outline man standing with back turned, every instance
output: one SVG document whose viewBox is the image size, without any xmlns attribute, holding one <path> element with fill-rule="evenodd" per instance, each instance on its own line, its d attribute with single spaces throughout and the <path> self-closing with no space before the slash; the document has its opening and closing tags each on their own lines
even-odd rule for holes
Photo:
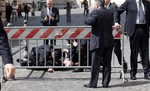
<svg viewBox="0 0 150 91">
<path fill-rule="evenodd" d="M 125 10 L 126 12 L 125 30 L 125 31 L 128 37 L 129 35 L 130 45 L 131 54 L 130 57 L 131 64 L 130 79 L 132 80 L 136 80 L 137 66 L 137 59 L 139 50 L 141 51 L 142 63 L 144 71 L 144 79 L 146 79 L 150 80 L 150 72 L 149 55 L 149 34 L 150 16 L 150 3 L 148 1 L 144 0 L 127 0 L 115 11 L 114 16 L 114 23 L 115 23 L 114 27 L 119 28 L 121 27 L 119 23 L 120 21 L 120 16 Z"/>
<path fill-rule="evenodd" d="M 59 21 L 59 10 L 55 7 L 53 7 L 53 0 L 46 0 L 46 3 L 47 7 L 41 10 L 41 22 L 43 25 L 44 26 L 57 26 L 57 24 Z M 51 41 L 51 45 L 55 44 L 53 45 L 57 44 L 56 43 L 55 39 L 54 42 L 52 39 Z M 49 40 L 44 40 L 44 44 L 48 44 L 49 42 Z"/>
<path fill-rule="evenodd" d="M 92 56 L 92 65 L 91 74 L 91 78 L 89 83 L 84 85 L 84 87 L 92 88 L 96 88 L 97 86 L 99 74 L 100 65 L 101 57 L 103 58 L 103 63 L 102 82 L 102 86 L 105 88 L 107 88 L 109 84 L 111 77 L 111 61 L 112 51 L 114 43 L 114 41 L 112 33 L 113 18 L 113 14 L 107 9 L 104 8 L 104 0 L 95 1 L 95 8 L 92 12 L 90 16 L 85 22 L 87 24 L 92 26 L 92 31 L 90 42 L 90 49 Z"/>
</svg>

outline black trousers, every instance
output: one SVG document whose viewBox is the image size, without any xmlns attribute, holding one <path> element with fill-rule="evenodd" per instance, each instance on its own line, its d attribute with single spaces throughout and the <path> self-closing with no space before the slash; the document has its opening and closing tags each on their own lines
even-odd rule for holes
<svg viewBox="0 0 150 91">
<path fill-rule="evenodd" d="M 12 56 L 9 45 L 8 40 L 7 34 L 5 33 L 6 32 L 1 30 L 0 35 L 0 55 L 2 58 L 4 64 L 10 64 L 8 63 L 13 64 L 13 60 Z"/>
<path fill-rule="evenodd" d="M 10 22 L 11 16 L 11 14 L 9 15 L 10 14 L 6 15 L 7 22 Z"/>
<path fill-rule="evenodd" d="M 149 59 L 149 38 L 147 33 L 146 35 L 146 25 L 136 25 L 134 34 L 130 37 L 130 45 L 131 53 L 130 57 L 131 65 L 131 69 L 130 74 L 135 76 L 137 72 L 137 60 L 139 49 L 141 53 L 142 65 L 144 70 L 144 74 L 149 74 L 150 70 Z"/>
<path fill-rule="evenodd" d="M 28 12 L 25 12 L 25 20 L 28 20 Z"/>
<path fill-rule="evenodd" d="M 121 58 L 122 56 L 121 43 L 120 39 L 115 39 L 114 42 L 114 53 L 116 54 L 119 64 L 122 65 L 122 61 Z M 123 62 L 124 64 L 125 60 L 123 57 Z"/>
<path fill-rule="evenodd" d="M 97 86 L 97 85 L 99 74 L 100 65 L 101 57 L 103 57 L 103 70 L 102 75 L 103 73 L 102 78 L 102 84 L 106 86 L 108 86 L 109 83 L 111 78 L 111 62 L 112 52 L 113 46 L 111 47 L 101 47 L 98 49 L 94 49 L 96 50 L 91 51 L 92 57 L 92 63 L 91 76 L 90 83 L 88 83 L 92 86 Z"/>
</svg>

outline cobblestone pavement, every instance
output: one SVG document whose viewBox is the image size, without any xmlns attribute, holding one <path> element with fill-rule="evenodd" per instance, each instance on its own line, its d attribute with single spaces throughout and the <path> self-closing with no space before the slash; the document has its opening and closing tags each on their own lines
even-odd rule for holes
<svg viewBox="0 0 150 91">
<path fill-rule="evenodd" d="M 87 88 L 83 87 L 83 85 L 88 83 L 90 79 L 90 72 L 87 71 L 78 73 L 72 73 L 72 70 L 63 71 L 65 70 L 59 71 L 55 71 L 54 73 L 50 73 L 42 71 L 34 71 L 26 69 L 17 69 L 16 72 L 16 80 L 14 81 L 9 81 L 5 83 L 2 84 L 2 90 L 0 91 L 150 91 L 149 89 L 150 85 L 150 81 L 143 79 L 143 72 L 141 64 L 138 65 L 139 70 L 138 71 L 137 76 L 137 80 L 134 81 L 130 80 L 129 69 L 130 71 L 130 62 L 129 58 L 130 53 L 129 46 L 128 38 L 125 37 L 125 45 L 124 47 L 125 51 L 125 55 L 124 53 L 125 58 L 128 63 L 129 70 L 128 71 L 125 75 L 125 77 L 127 80 L 127 82 L 123 83 L 122 79 L 118 78 L 120 77 L 120 72 L 121 68 L 112 68 L 112 78 L 109 86 L 111 87 L 107 88 L 102 88 L 101 86 L 102 74 L 100 73 L 99 77 L 98 88 L 92 89 L 94 88 Z M 83 9 L 76 9 L 72 10 L 72 23 L 70 24 L 66 23 L 66 21 L 65 10 L 60 10 L 60 21 L 58 25 L 61 26 L 78 26 L 76 25 L 84 26 L 84 22 Z M 39 14 L 40 16 L 40 12 L 36 12 L 36 16 L 35 17 L 31 17 L 30 16 L 28 25 L 33 26 L 39 26 L 41 25 L 39 21 L 40 19 Z M 23 26 L 23 18 L 19 18 L 17 22 L 13 23 L 12 22 L 13 26 Z M 113 59 L 114 63 L 112 63 L 116 66 L 118 66 L 118 63 L 116 58 L 114 54 Z M 16 60 L 17 57 L 18 59 L 18 54 L 13 56 L 14 60 Z M 15 63 L 15 65 L 19 65 L 16 62 Z"/>
</svg>

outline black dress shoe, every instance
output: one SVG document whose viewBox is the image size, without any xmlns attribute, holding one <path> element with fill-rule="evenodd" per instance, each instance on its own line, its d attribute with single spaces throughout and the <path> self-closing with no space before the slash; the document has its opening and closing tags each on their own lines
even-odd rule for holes
<svg viewBox="0 0 150 91">
<path fill-rule="evenodd" d="M 145 74 L 147 75 L 144 75 L 144 79 L 150 80 L 150 75 L 149 74 Z"/>
<path fill-rule="evenodd" d="M 77 68 L 72 71 L 73 72 L 83 72 L 83 68 Z"/>
<path fill-rule="evenodd" d="M 108 88 L 108 85 L 104 85 L 101 87 L 105 88 Z"/>
<path fill-rule="evenodd" d="M 85 84 L 84 87 L 91 88 L 97 88 L 97 86 L 93 86 L 89 84 Z"/>
<path fill-rule="evenodd" d="M 127 71 L 128 67 L 126 62 L 124 62 L 123 70 L 125 74 Z"/>
<path fill-rule="evenodd" d="M 132 80 L 136 80 L 136 76 L 131 76 L 130 80 L 131 79 Z"/>
</svg>

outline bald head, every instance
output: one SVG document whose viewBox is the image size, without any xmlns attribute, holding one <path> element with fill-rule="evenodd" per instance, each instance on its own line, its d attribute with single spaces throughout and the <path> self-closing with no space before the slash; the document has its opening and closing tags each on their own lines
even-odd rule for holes
<svg viewBox="0 0 150 91">
<path fill-rule="evenodd" d="M 46 3 L 47 7 L 51 8 L 53 4 L 53 0 L 46 0 Z"/>
</svg>

